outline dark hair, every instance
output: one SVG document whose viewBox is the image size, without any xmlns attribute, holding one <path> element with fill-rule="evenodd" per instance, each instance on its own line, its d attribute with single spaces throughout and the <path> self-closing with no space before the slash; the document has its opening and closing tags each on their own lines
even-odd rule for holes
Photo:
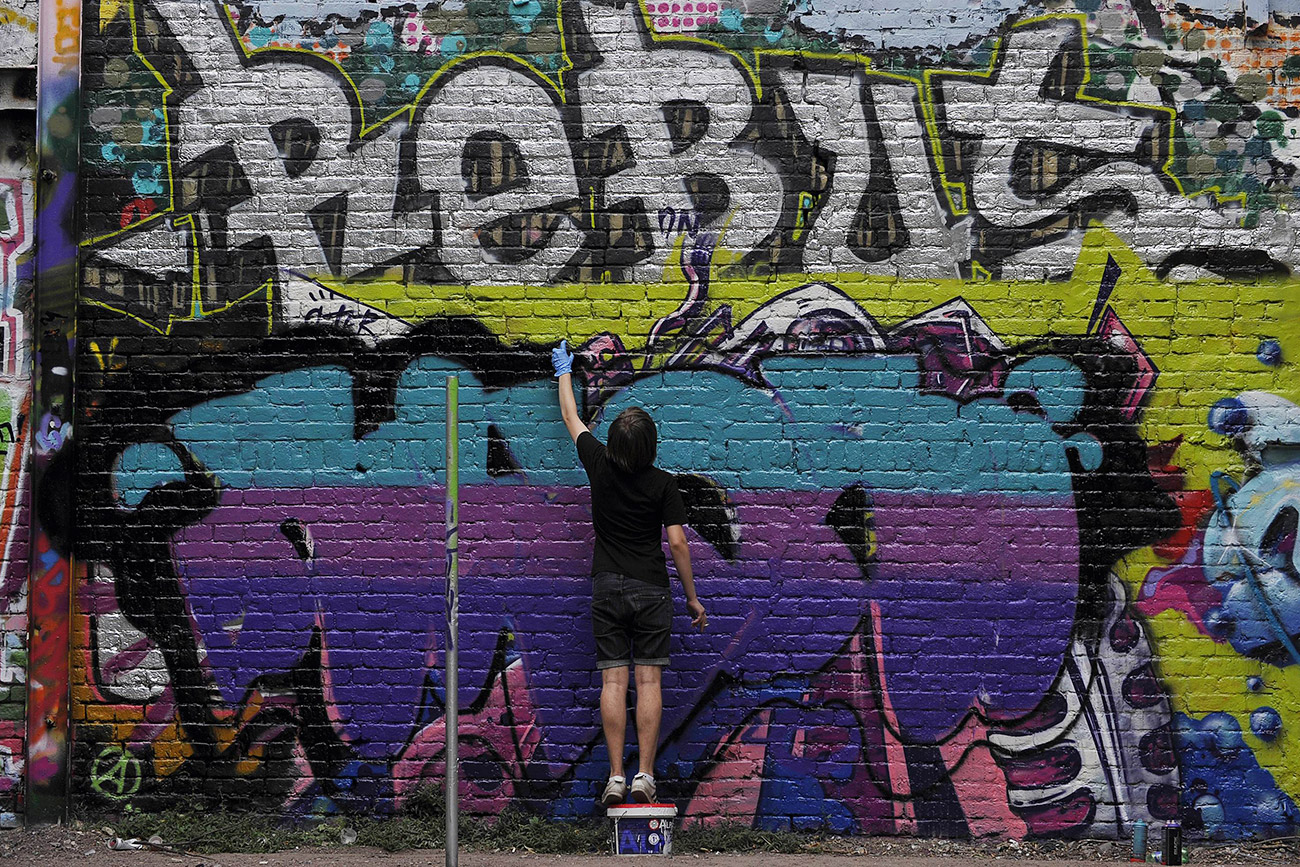
<svg viewBox="0 0 1300 867">
<path fill-rule="evenodd" d="M 615 467 L 626 473 L 635 473 L 651 465 L 655 459 L 657 444 L 657 431 L 654 421 L 646 411 L 638 407 L 633 407 L 623 410 L 610 426 L 608 441 L 608 455 Z"/>
</svg>

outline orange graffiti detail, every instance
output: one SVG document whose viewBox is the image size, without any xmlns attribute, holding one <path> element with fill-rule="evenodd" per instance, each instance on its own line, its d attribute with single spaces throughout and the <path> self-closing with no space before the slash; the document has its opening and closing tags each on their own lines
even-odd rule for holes
<svg viewBox="0 0 1300 867">
<path fill-rule="evenodd" d="M 55 0 L 55 7 L 53 13 L 53 22 L 54 32 L 49 37 L 52 41 L 54 62 L 64 68 L 75 69 L 80 63 L 81 31 L 81 0 Z"/>
<path fill-rule="evenodd" d="M 1300 27 L 1286 26 L 1276 20 L 1269 21 L 1267 29 L 1248 31 L 1238 27 L 1217 27 L 1170 15 L 1165 24 L 1181 32 L 1185 45 L 1194 46 L 1203 33 L 1204 43 L 1197 49 L 1202 55 L 1211 57 L 1240 74 L 1252 73 L 1261 76 L 1266 83 L 1265 100 L 1283 107 L 1300 107 L 1300 72 L 1284 65 L 1287 59 L 1300 54 Z"/>
</svg>

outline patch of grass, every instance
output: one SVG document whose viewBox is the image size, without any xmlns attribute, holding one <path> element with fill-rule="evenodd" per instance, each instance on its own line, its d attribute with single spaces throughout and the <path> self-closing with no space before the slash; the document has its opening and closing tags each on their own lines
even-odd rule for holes
<svg viewBox="0 0 1300 867">
<path fill-rule="evenodd" d="M 90 825 L 111 827 L 116 836 L 146 840 L 157 834 L 168 847 L 202 853 L 232 852 L 266 853 L 306 847 L 341 847 L 345 828 L 356 832 L 355 844 L 391 851 L 442 848 L 445 838 L 445 817 L 439 792 L 421 792 L 409 799 L 403 813 L 391 817 L 335 816 L 323 820 L 295 822 L 282 816 L 215 810 L 186 806 L 155 813 L 132 812 L 120 817 L 84 817 Z M 603 816 L 580 821 L 555 821 L 509 808 L 497 817 L 461 816 L 459 824 L 459 843 L 468 850 L 518 850 L 546 854 L 605 853 L 609 848 L 609 826 Z M 760 831 L 739 823 L 710 825 L 693 824 L 674 832 L 674 851 L 679 853 L 744 852 L 797 853 L 811 851 L 825 835 L 778 831 Z"/>
<path fill-rule="evenodd" d="M 338 843 L 342 824 L 323 823 L 313 826 L 288 824 L 281 818 L 246 812 L 214 811 L 181 807 L 159 813 L 134 812 L 113 820 L 96 820 L 95 824 L 111 827 L 116 836 L 146 840 L 155 835 L 160 836 L 166 846 L 199 852 L 230 852 L 265 853 L 306 846 L 325 846 Z"/>
<path fill-rule="evenodd" d="M 462 817 L 457 825 L 460 845 L 471 850 L 524 850 L 548 854 L 581 854 L 601 851 L 608 846 L 608 829 L 601 823 L 547 821 L 539 816 L 508 810 L 496 818 Z M 418 848 L 441 848 L 445 840 L 445 818 L 441 815 L 403 815 L 390 818 L 361 820 L 353 824 L 358 833 L 357 844 L 373 846 L 389 851 Z"/>
<path fill-rule="evenodd" d="M 229 852 L 266 853 L 304 847 L 340 847 L 345 828 L 356 832 L 355 844 L 394 851 L 443 847 L 445 839 L 445 819 L 439 798 L 415 798 L 406 812 L 392 817 L 336 816 L 320 821 L 295 821 L 281 816 L 183 807 L 156 813 L 132 812 L 119 817 L 84 817 L 87 823 L 100 827 L 111 827 L 115 836 L 145 840 L 157 834 L 168 847 L 203 853 Z M 603 819 L 580 822 L 557 822 L 509 809 L 497 817 L 460 816 L 458 835 L 461 845 L 472 850 L 526 850 L 549 854 L 572 854 L 604 851 L 608 844 L 608 829 Z"/>
<path fill-rule="evenodd" d="M 603 817 L 582 821 L 549 821 L 539 816 L 510 808 L 495 817 L 459 817 L 458 834 L 460 843 L 468 848 L 501 850 L 524 849 L 547 854 L 572 854 L 602 851 L 608 846 L 608 827 Z M 438 847 L 444 844 L 445 815 L 442 794 L 437 788 L 425 786 L 414 793 L 406 801 L 404 813 L 397 821 L 420 822 L 437 827 Z"/>
<path fill-rule="evenodd" d="M 561 822 L 549 821 L 535 815 L 527 816 L 506 811 L 494 822 L 479 822 L 472 826 L 469 834 L 461 831 L 461 840 L 468 848 L 487 849 L 528 849 L 549 854 L 576 854 L 606 851 L 609 844 L 609 831 L 604 819 L 578 822 Z"/>
<path fill-rule="evenodd" d="M 354 817 L 347 820 L 334 820 L 339 828 L 345 825 L 357 831 L 356 845 L 375 847 L 390 852 L 417 849 L 441 848 L 444 842 L 445 830 L 443 823 L 415 817 L 400 815 L 383 819 Z M 337 835 L 331 844 L 340 845 Z"/>
<path fill-rule="evenodd" d="M 823 835 L 784 831 L 769 831 L 757 830 L 747 825 L 736 823 L 705 825 L 695 823 L 686 827 L 673 831 L 673 853 L 760 852 L 785 853 L 807 852 L 810 844 L 823 839 Z"/>
</svg>

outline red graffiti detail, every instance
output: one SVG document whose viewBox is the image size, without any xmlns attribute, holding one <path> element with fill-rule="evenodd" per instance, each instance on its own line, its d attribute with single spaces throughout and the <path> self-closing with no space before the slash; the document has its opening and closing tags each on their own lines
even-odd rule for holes
<svg viewBox="0 0 1300 867">
<path fill-rule="evenodd" d="M 29 738 L 27 771 L 33 784 L 48 782 L 62 773 L 66 755 L 65 747 L 69 722 L 69 693 L 70 663 L 68 651 L 70 638 L 70 586 L 71 572 L 69 560 L 53 550 L 49 537 L 43 530 L 38 530 L 35 542 L 36 553 L 30 587 L 30 605 L 31 627 L 28 676 L 28 724 Z"/>
<path fill-rule="evenodd" d="M 1180 561 L 1185 555 L 1205 516 L 1212 512 L 1215 506 L 1212 493 L 1208 490 L 1182 491 L 1171 494 L 1181 511 L 1180 528 L 1165 539 L 1153 546 L 1154 553 L 1168 561 Z"/>
<path fill-rule="evenodd" d="M 152 214 L 156 209 L 156 204 L 152 199 L 136 198 L 123 209 L 120 219 L 120 226 L 124 228 L 133 223 L 144 219 Z"/>
</svg>

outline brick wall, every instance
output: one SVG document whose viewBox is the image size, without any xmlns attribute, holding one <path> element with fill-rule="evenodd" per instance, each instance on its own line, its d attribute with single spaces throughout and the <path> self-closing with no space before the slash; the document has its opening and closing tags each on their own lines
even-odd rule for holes
<svg viewBox="0 0 1300 867">
<path fill-rule="evenodd" d="M 25 778 L 26 708 L 28 673 L 28 589 L 27 585 L 29 468 L 26 463 L 30 412 L 30 311 L 34 233 L 36 3 L 31 0 L 5 0 L 0 3 L 0 828 L 16 824 L 22 811 L 22 790 Z"/>
<path fill-rule="evenodd" d="M 590 815 L 605 772 L 587 603 L 591 535 L 585 477 L 558 417 L 548 349 L 564 337 L 577 349 L 578 404 L 599 437 L 621 407 L 644 405 L 660 423 L 659 465 L 679 475 L 709 631 L 691 635 L 679 592 L 657 772 L 661 791 L 694 820 L 865 833 L 1116 836 L 1129 821 L 1182 817 L 1191 832 L 1233 837 L 1296 832 L 1299 595 L 1296 544 L 1300 430 L 1296 264 L 1295 21 L 1105 1 L 1018 12 L 1001 3 L 917 4 L 868 16 L 851 4 L 499 2 L 403 6 L 329 0 L 310 18 L 299 3 L 87 3 L 79 218 L 84 239 L 78 333 L 78 451 L 58 457 L 77 475 L 74 766 L 77 798 L 100 807 L 157 809 L 181 800 L 291 812 L 390 812 L 443 775 L 444 378 L 460 376 L 462 804 L 477 813 L 517 806 L 556 818 Z"/>
</svg>

